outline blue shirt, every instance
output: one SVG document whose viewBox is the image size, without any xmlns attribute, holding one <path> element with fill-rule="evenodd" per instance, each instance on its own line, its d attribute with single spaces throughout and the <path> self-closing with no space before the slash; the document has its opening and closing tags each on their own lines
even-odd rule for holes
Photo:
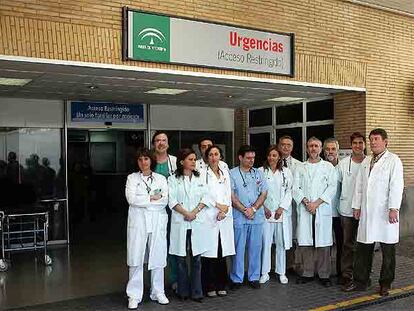
<svg viewBox="0 0 414 311">
<path fill-rule="evenodd" d="M 232 191 L 237 197 L 242 204 L 246 207 L 251 207 L 257 200 L 262 193 L 268 191 L 268 186 L 263 173 L 257 169 L 251 168 L 249 172 L 242 171 L 239 166 L 238 166 L 230 170 L 230 174 Z M 265 218 L 263 206 L 256 212 L 253 220 L 249 220 L 240 211 L 235 208 L 233 210 L 234 225 L 253 224 L 262 224 Z"/>
</svg>

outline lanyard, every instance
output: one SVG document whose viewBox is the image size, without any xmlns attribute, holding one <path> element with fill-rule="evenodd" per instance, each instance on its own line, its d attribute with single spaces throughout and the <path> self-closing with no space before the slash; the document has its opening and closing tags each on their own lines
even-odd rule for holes
<svg viewBox="0 0 414 311">
<path fill-rule="evenodd" d="M 140 173 L 140 177 L 144 184 L 145 184 L 147 193 L 150 194 L 151 190 L 151 187 L 147 184 L 149 183 L 145 182 L 144 177 L 142 173 Z M 151 186 L 153 182 L 153 178 L 152 171 L 151 173 L 147 179 L 147 181 L 150 180 L 151 184 L 150 182 Z"/>
</svg>

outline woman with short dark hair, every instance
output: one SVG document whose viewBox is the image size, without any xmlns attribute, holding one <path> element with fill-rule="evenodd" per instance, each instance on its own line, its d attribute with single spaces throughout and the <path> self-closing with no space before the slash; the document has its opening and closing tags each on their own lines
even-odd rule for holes
<svg viewBox="0 0 414 311">
<path fill-rule="evenodd" d="M 151 270 L 151 290 L 150 299 L 156 301 L 161 304 L 168 304 L 169 301 L 164 292 L 164 267 L 166 266 L 167 248 L 167 243 L 166 234 L 168 217 L 165 208 L 168 201 L 168 186 L 165 177 L 154 172 L 155 161 L 149 149 L 144 148 L 139 150 L 136 157 L 138 166 L 138 172 L 130 174 L 127 179 L 125 192 L 126 198 L 129 204 L 127 234 L 127 263 L 129 267 L 129 279 L 126 290 L 129 299 L 128 306 L 129 309 L 136 309 L 142 300 L 143 292 L 143 268 L 145 252 L 147 248 L 149 249 L 148 270 Z"/>
</svg>

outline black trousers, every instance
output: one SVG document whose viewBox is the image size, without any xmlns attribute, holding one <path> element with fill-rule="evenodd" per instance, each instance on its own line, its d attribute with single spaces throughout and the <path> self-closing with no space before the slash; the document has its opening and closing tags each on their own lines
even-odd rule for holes
<svg viewBox="0 0 414 311">
<path fill-rule="evenodd" d="M 212 258 L 202 257 L 202 279 L 203 289 L 205 293 L 212 291 L 221 291 L 226 289 L 226 285 L 228 280 L 228 274 L 227 269 L 226 258 L 222 256 L 221 240 L 219 235 L 218 248 L 218 258 Z"/>
<path fill-rule="evenodd" d="M 341 263 L 343 244 L 343 240 L 344 242 L 342 227 L 341 222 L 341 218 L 339 217 L 333 217 L 332 219 L 333 229 L 335 237 L 336 245 L 336 274 L 337 276 L 341 276 Z"/>
<path fill-rule="evenodd" d="M 372 267 L 372 261 L 374 250 L 375 243 L 369 244 L 360 243 L 358 242 L 356 246 L 356 251 L 354 259 L 354 279 L 357 284 L 361 286 L 366 287 L 368 283 L 369 278 Z M 396 264 L 395 257 L 395 244 L 391 244 L 381 243 L 382 257 L 382 263 L 379 282 L 380 285 L 390 287 L 395 277 L 395 268 Z"/>
<path fill-rule="evenodd" d="M 353 267 L 354 257 L 356 242 L 357 233 L 359 221 L 351 217 L 347 217 L 341 216 L 342 227 L 343 231 L 343 239 L 344 237 L 341 259 L 341 268 L 342 278 L 349 280 L 353 279 Z"/>
</svg>

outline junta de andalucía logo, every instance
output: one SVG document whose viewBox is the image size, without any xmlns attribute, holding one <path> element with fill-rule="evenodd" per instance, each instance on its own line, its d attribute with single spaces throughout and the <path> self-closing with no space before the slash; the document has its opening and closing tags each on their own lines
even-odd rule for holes
<svg viewBox="0 0 414 311">
<path fill-rule="evenodd" d="M 165 46 L 167 42 L 166 38 L 162 32 L 155 28 L 144 28 L 138 33 L 138 37 L 140 41 L 140 44 L 138 44 L 138 48 L 146 50 L 151 50 L 164 52 L 168 49 Z"/>
</svg>

